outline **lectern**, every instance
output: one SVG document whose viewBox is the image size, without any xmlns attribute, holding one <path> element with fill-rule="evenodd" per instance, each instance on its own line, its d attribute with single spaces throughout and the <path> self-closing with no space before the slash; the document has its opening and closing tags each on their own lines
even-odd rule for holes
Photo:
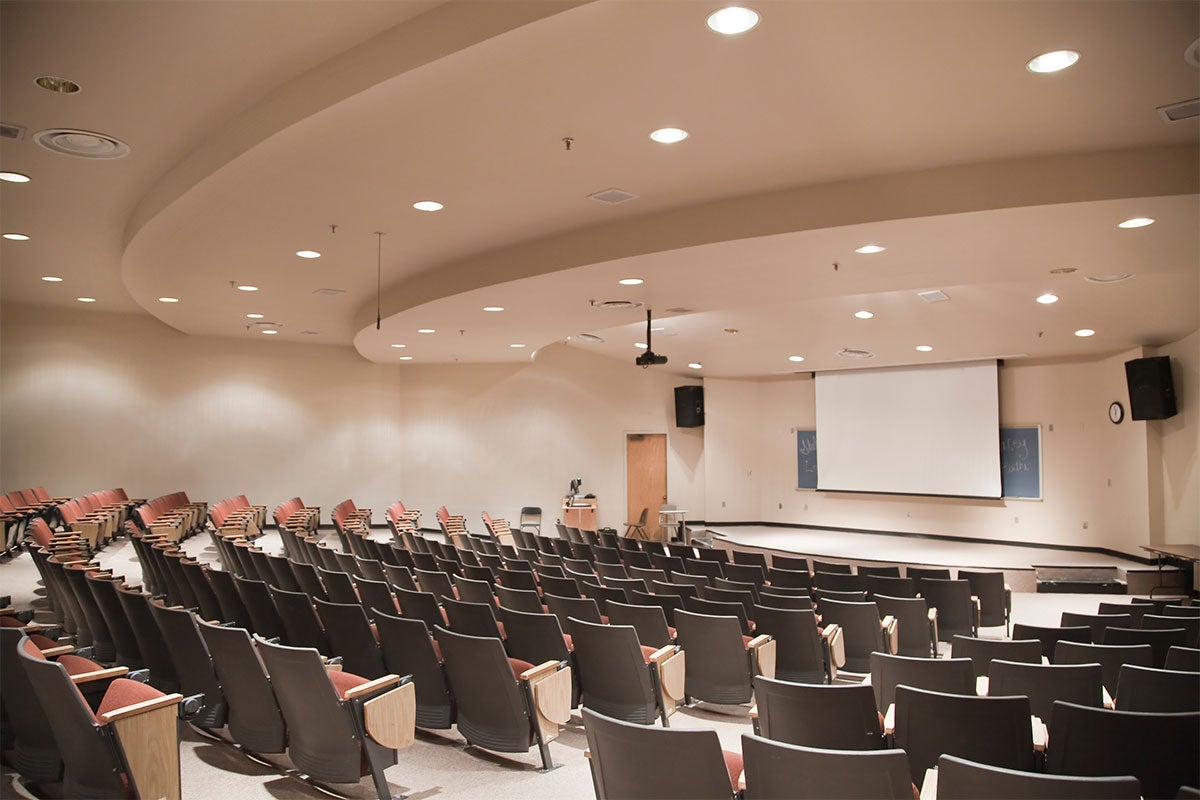
<svg viewBox="0 0 1200 800">
<path fill-rule="evenodd" d="M 569 495 L 564 498 L 561 511 L 561 517 L 564 525 L 582 530 L 598 531 L 597 499 L 593 497 L 587 498 Z"/>
</svg>

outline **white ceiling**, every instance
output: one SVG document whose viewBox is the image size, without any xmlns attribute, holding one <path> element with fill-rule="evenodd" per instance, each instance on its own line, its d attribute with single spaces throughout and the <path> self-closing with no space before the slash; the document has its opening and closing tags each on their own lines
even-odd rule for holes
<svg viewBox="0 0 1200 800">
<path fill-rule="evenodd" d="M 581 2 L 12 2 L 0 3 L 0 121 L 28 128 L 24 140 L 0 142 L 0 165 L 32 176 L 31 184 L 0 184 L 0 226 L 32 240 L 0 242 L 4 302 L 74 306 L 79 295 L 98 299 L 88 310 L 148 313 L 191 335 L 265 338 L 244 315 L 261 311 L 284 339 L 355 347 L 367 359 L 388 363 L 517 361 L 558 340 L 631 361 L 651 307 L 663 328 L 651 343 L 672 370 L 707 376 L 751 376 L 862 365 L 836 356 L 842 347 L 870 350 L 875 365 L 997 357 L 1069 358 L 1170 342 L 1200 326 L 1200 130 L 1195 119 L 1167 124 L 1154 109 L 1200 95 L 1200 72 L 1183 58 L 1200 31 L 1200 5 L 1194 2 L 752 2 L 763 23 L 739 37 L 719 37 L 703 25 L 714 2 Z M 119 161 L 88 161 L 47 152 L 31 136 L 50 126 L 100 131 L 130 143 L 133 154 Z M 1023 65 L 1033 55 L 1062 47 L 1083 53 L 1077 66 L 1056 75 L 1032 75 Z M 33 83 L 46 74 L 72 78 L 84 88 L 76 95 L 51 94 Z M 646 134 L 667 125 L 692 132 L 680 145 L 657 145 Z M 587 196 L 614 186 L 639 196 L 619 206 L 601 205 Z M 596 310 L 589 300 L 641 301 L 637 310 Z M 1120 231 L 1115 223 L 1138 215 L 1157 219 L 1151 227 Z M 914 293 L 937 288 L 951 300 L 928 305 Z M 1128 273 L 1128 281 L 1097 285 L 1085 277 Z M 425 198 L 446 204 L 434 214 L 410 207 Z M 853 252 L 870 241 L 888 248 L 875 256 Z M 1049 307 L 1033 300 L 1050 289 L 1063 299 Z M 232 289 L 232 281 L 260 286 L 253 295 Z M 604 344 L 581 343 L 581 331 L 602 336 Z M 297 259 L 299 249 L 319 250 L 321 259 Z M 625 276 L 645 279 L 641 287 L 618 286 Z"/>
</svg>

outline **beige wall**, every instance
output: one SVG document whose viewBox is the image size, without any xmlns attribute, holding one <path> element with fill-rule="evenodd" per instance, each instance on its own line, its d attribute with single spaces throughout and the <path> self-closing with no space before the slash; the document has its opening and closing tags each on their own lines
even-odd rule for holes
<svg viewBox="0 0 1200 800">
<path fill-rule="evenodd" d="M 443 503 L 478 530 L 481 510 L 515 520 L 521 505 L 540 505 L 551 524 L 571 478 L 582 477 L 584 490 L 598 494 L 601 524 L 618 527 L 625 521 L 624 433 L 668 433 L 668 486 L 672 502 L 703 517 L 703 431 L 675 428 L 672 386 L 690 382 L 656 370 L 644 370 L 561 345 L 545 348 L 529 365 L 385 366 L 368 363 L 349 347 L 309 346 L 266 340 L 187 337 L 148 317 L 5 306 L 0 325 L 0 483 L 8 489 L 42 484 L 56 494 L 71 495 L 121 485 L 133 495 L 154 496 L 182 488 L 195 498 L 213 501 L 244 492 L 254 502 L 274 505 L 295 494 L 326 509 L 347 497 L 376 510 L 376 522 L 396 498 L 425 511 L 424 523 L 434 525 L 433 512 Z"/>
<path fill-rule="evenodd" d="M 796 489 L 795 429 L 815 426 L 814 383 L 807 375 L 760 381 L 706 380 L 706 488 L 709 520 L 776 522 L 1107 548 L 1139 555 L 1138 547 L 1165 535 L 1179 541 L 1196 541 L 1197 465 L 1196 334 L 1166 348 L 1179 361 L 1190 359 L 1190 369 L 1176 365 L 1175 380 L 1185 410 L 1169 421 L 1109 423 L 1107 416 L 1108 403 L 1118 399 L 1128 408 L 1123 361 L 1150 353 L 1140 348 L 1098 360 L 1048 364 L 1011 363 L 1000 370 L 1001 425 L 1042 425 L 1043 500 L 975 500 L 832 493 Z M 1161 471 L 1163 488 L 1161 502 L 1155 487 Z"/>
<path fill-rule="evenodd" d="M 1162 538 L 1153 541 L 1169 544 L 1200 544 L 1200 332 L 1195 332 L 1184 339 L 1158 349 L 1155 354 L 1170 356 L 1179 413 L 1170 419 L 1145 423 L 1160 437 L 1162 478 L 1159 487 L 1162 493 Z M 1200 570 L 1196 577 L 1200 580 Z"/>
</svg>

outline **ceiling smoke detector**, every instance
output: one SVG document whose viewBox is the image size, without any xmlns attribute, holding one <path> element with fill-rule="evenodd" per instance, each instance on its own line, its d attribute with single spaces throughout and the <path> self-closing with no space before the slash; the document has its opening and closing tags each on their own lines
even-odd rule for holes
<svg viewBox="0 0 1200 800">
<path fill-rule="evenodd" d="M 836 353 L 840 357 L 852 359 L 866 359 L 873 358 L 874 354 L 871 352 L 863 350 L 847 348 L 843 348 Z"/>
<path fill-rule="evenodd" d="M 104 160 L 111 160 L 126 157 L 131 151 L 129 145 L 113 137 L 100 133 L 82 130 L 65 128 L 43 130 L 34 135 L 34 140 L 41 146 L 53 152 L 80 158 Z"/>
<path fill-rule="evenodd" d="M 631 309 L 635 309 L 640 307 L 642 303 L 637 301 L 623 300 L 591 300 L 590 305 L 594 308 L 608 309 L 612 310 Z"/>
</svg>

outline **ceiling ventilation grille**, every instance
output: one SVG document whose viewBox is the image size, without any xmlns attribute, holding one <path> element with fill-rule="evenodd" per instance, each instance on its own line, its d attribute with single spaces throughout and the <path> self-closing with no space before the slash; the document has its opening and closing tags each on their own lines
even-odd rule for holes
<svg viewBox="0 0 1200 800">
<path fill-rule="evenodd" d="M 610 188 L 588 196 L 589 198 L 601 203 L 612 205 L 623 203 L 637 198 L 638 196 L 620 189 L 614 188 Z"/>
<path fill-rule="evenodd" d="M 131 152 L 129 145 L 113 137 L 100 133 L 74 129 L 51 129 L 42 131 L 34 135 L 34 140 L 41 146 L 50 151 L 74 157 L 90 159 L 107 160 L 123 158 Z"/>
<path fill-rule="evenodd" d="M 329 296 L 334 296 L 344 294 L 345 290 L 333 288 L 322 288 L 313 291 L 313 294 Z"/>
<path fill-rule="evenodd" d="M 666 309 L 666 313 L 681 314 L 692 313 L 692 309 L 683 307 L 675 307 Z"/>
<path fill-rule="evenodd" d="M 917 293 L 919 297 L 926 302 L 940 302 L 950 300 L 949 296 L 940 290 L 921 291 Z"/>
<path fill-rule="evenodd" d="M 874 354 L 868 351 L 848 348 L 843 348 L 836 354 L 840 357 L 854 359 L 866 359 L 873 358 Z"/>
<path fill-rule="evenodd" d="M 640 307 L 642 303 L 636 301 L 624 300 L 590 300 L 591 307 L 603 309 L 635 309 Z"/>
<path fill-rule="evenodd" d="M 576 335 L 578 339 L 591 343 L 604 343 L 605 340 L 601 337 L 597 335 L 589 333 L 580 333 Z"/>
<path fill-rule="evenodd" d="M 26 129 L 20 126 L 3 123 L 0 123 L 0 139 L 19 140 L 23 139 L 26 131 Z"/>
<path fill-rule="evenodd" d="M 1176 103 L 1160 107 L 1157 110 L 1164 122 L 1174 122 L 1194 118 L 1200 115 L 1200 98 L 1189 100 Z"/>
</svg>

